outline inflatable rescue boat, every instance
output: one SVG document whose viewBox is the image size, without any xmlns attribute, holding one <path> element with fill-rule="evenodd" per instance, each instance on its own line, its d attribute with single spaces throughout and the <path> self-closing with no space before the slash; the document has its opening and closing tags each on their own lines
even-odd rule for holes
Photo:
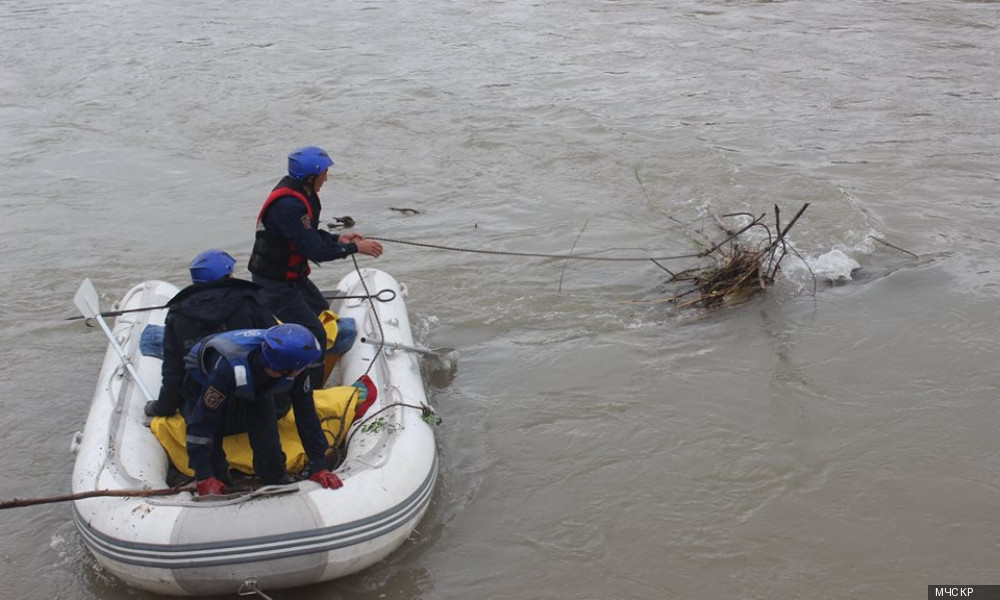
<svg viewBox="0 0 1000 600">
<path fill-rule="evenodd" d="M 167 595 L 214 595 L 293 587 L 331 580 L 365 569 L 386 557 L 407 539 L 428 508 L 439 469 L 433 427 L 436 416 L 427 403 L 405 303 L 406 288 L 385 272 L 365 268 L 344 278 L 337 286 L 335 309 L 339 319 L 352 318 L 357 331 L 354 345 L 340 357 L 327 386 L 349 386 L 366 373 L 377 387 L 376 399 L 343 432 L 342 460 L 334 471 L 345 485 L 333 491 L 308 480 L 282 486 L 267 486 L 222 496 L 199 498 L 191 491 L 171 492 L 168 477 L 171 461 L 162 443 L 153 435 L 143 405 L 158 393 L 162 365 L 148 334 L 164 324 L 167 302 L 179 291 L 173 284 L 152 280 L 133 287 L 114 308 L 118 315 L 112 328 L 102 319 L 94 286 L 86 279 L 76 296 L 77 305 L 108 337 L 108 347 L 84 430 L 74 436 L 73 494 L 95 496 L 73 501 L 73 518 L 84 542 L 102 568 L 136 588 Z"/>
</svg>

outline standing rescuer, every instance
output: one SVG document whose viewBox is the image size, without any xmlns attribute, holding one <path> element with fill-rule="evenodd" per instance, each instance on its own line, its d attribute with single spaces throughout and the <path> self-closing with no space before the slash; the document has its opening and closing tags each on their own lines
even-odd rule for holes
<svg viewBox="0 0 1000 600">
<path fill-rule="evenodd" d="M 328 178 L 328 170 L 334 163 L 326 151 L 319 147 L 309 146 L 293 151 L 288 157 L 288 174 L 280 180 L 266 200 L 258 216 L 255 240 L 248 266 L 253 282 L 261 286 L 261 293 L 278 319 L 285 323 L 297 323 L 307 328 L 317 339 L 321 347 L 326 347 L 326 334 L 318 315 L 330 305 L 310 278 L 309 260 L 320 263 L 360 253 L 377 258 L 383 253 L 382 245 L 355 232 L 338 235 L 319 229 L 321 205 L 318 193 Z M 323 368 L 321 363 L 309 368 L 312 386 L 319 389 L 322 385 Z"/>
</svg>

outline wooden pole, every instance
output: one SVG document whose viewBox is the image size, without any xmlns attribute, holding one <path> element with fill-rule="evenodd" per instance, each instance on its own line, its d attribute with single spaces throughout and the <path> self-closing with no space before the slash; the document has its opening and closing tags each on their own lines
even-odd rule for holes
<svg viewBox="0 0 1000 600">
<path fill-rule="evenodd" d="M 192 492 L 196 490 L 196 485 L 186 485 L 167 488 L 144 490 L 125 489 L 121 490 L 97 490 L 66 495 L 31 499 L 16 499 L 0 502 L 0 509 L 4 509 L 77 500 L 98 497 L 145 497 L 173 495 L 185 492 Z"/>
</svg>

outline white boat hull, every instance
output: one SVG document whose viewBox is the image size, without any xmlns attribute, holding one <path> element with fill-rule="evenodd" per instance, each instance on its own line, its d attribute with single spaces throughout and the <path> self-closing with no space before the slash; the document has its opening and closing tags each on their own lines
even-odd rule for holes
<svg viewBox="0 0 1000 600">
<path fill-rule="evenodd" d="M 102 567 L 137 588 L 168 595 L 232 594 L 251 582 L 263 590 L 300 586 L 335 579 L 361 570 L 385 558 L 406 540 L 429 507 L 438 471 L 433 429 L 421 418 L 426 399 L 417 359 L 413 353 L 391 351 L 356 342 L 337 367 L 343 384 L 349 384 L 368 370 L 380 393 L 363 420 L 351 427 L 346 461 L 336 470 L 345 486 L 329 491 L 310 481 L 217 501 L 195 498 L 189 493 L 149 497 L 100 497 L 74 501 L 73 516 L 84 541 Z M 143 421 L 144 392 L 132 381 L 110 343 L 86 426 L 76 446 L 73 492 L 166 488 L 167 455 Z M 405 345 L 413 344 L 405 303 L 405 288 L 381 271 L 364 269 L 364 286 L 354 273 L 337 285 L 341 295 L 361 295 L 391 288 L 398 296 L 388 303 L 350 300 L 335 308 L 340 316 L 355 318 L 359 335 Z M 139 337 L 146 324 L 163 325 L 165 310 L 124 314 L 117 319 L 112 332 L 131 360 L 146 388 L 156 395 L 159 385 L 161 360 L 140 353 Z M 178 290 L 171 284 L 152 280 L 130 290 L 117 309 L 164 305 Z"/>
</svg>

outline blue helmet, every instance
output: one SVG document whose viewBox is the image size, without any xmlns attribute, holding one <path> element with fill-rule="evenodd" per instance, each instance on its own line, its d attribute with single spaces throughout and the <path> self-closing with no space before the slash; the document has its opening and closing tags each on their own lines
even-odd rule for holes
<svg viewBox="0 0 1000 600">
<path fill-rule="evenodd" d="M 311 175 L 317 175 L 328 169 L 334 163 L 326 151 L 321 148 L 313 146 L 301 148 L 292 152 L 288 157 L 288 174 L 295 179 L 304 179 Z"/>
<path fill-rule="evenodd" d="M 299 370 L 318 360 L 322 353 L 319 343 L 313 334 L 302 325 L 286 323 L 269 328 L 266 332 L 262 344 L 262 353 L 265 365 L 272 370 L 279 371 Z"/>
<path fill-rule="evenodd" d="M 196 256 L 190 264 L 190 272 L 193 283 L 202 283 L 216 281 L 232 274 L 236 261 L 231 255 L 226 252 L 214 249 L 205 251 Z"/>
</svg>

